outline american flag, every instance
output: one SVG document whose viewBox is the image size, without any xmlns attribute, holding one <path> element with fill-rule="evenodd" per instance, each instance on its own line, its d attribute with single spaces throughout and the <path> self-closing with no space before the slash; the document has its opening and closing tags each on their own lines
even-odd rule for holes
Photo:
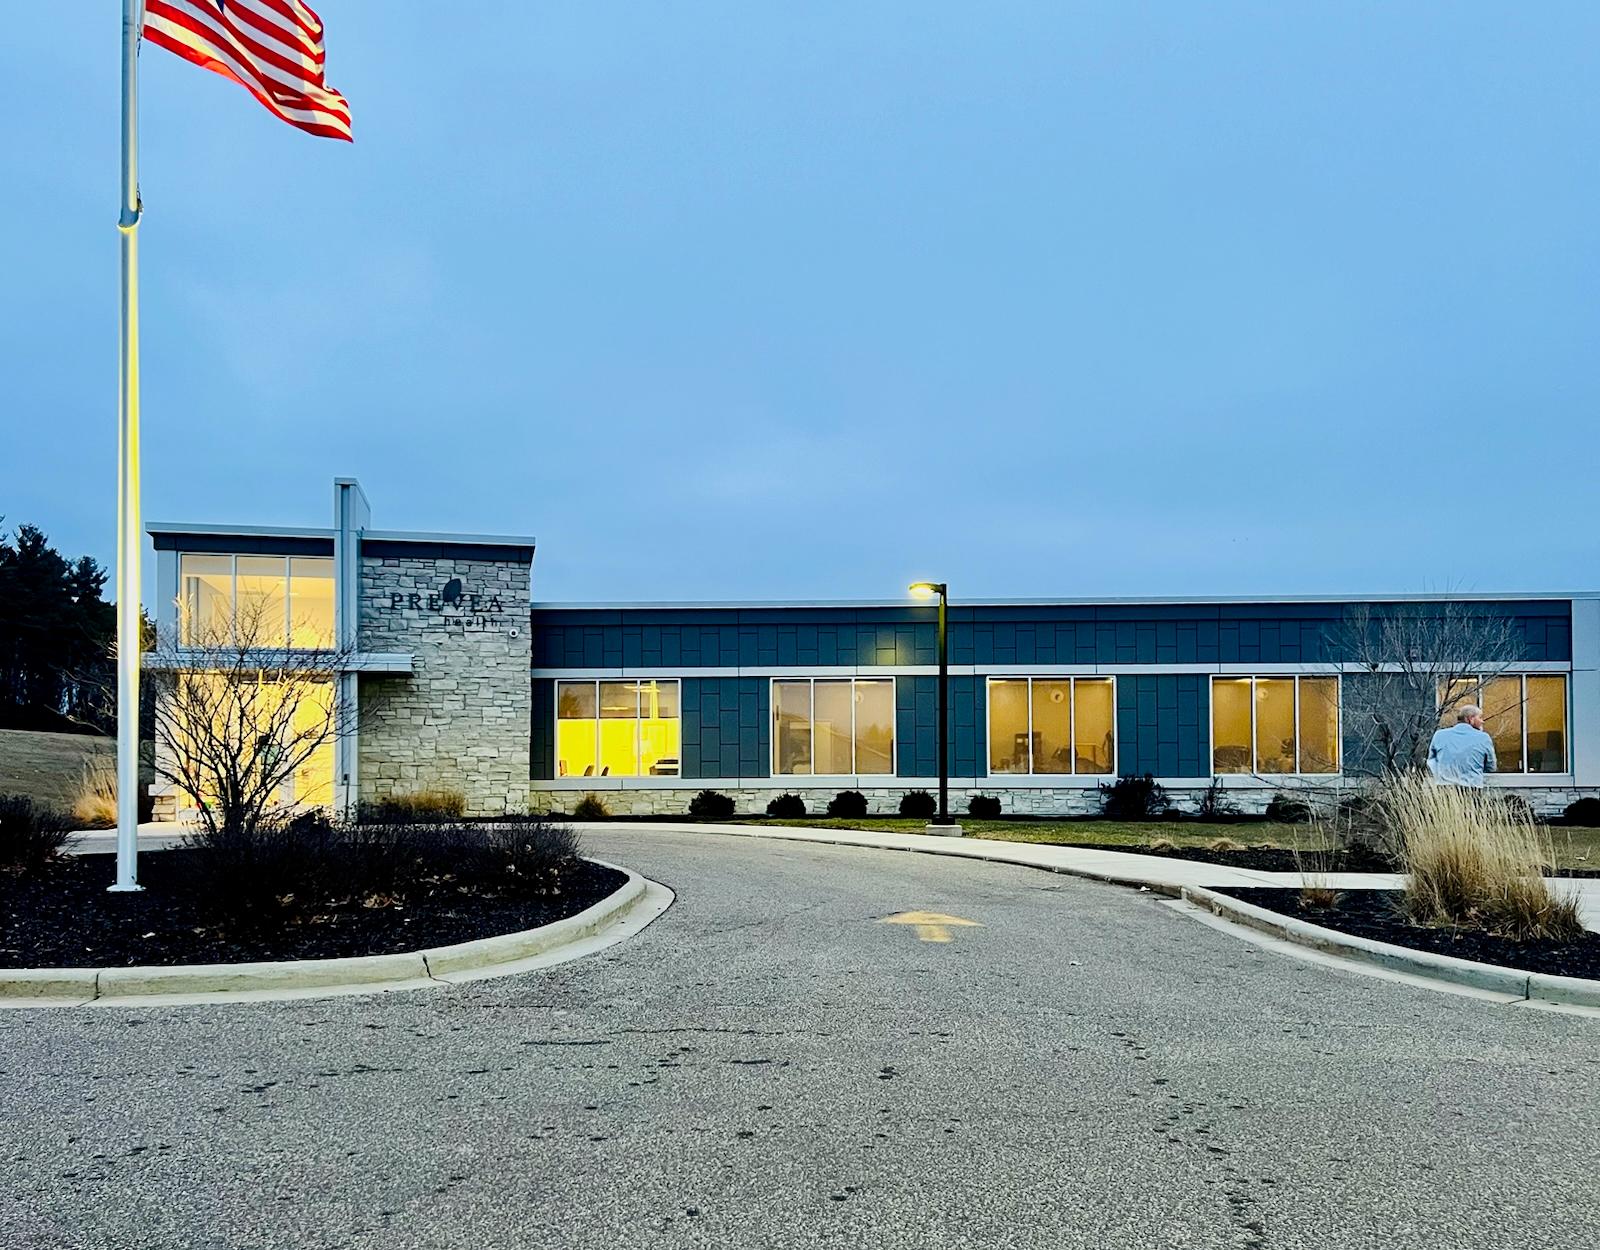
<svg viewBox="0 0 1600 1250">
<path fill-rule="evenodd" d="M 241 83 L 280 119 L 312 134 L 348 141 L 352 139 L 348 101 L 325 84 L 323 26 L 316 13 L 299 0 L 146 0 L 144 38 L 198 65 Z"/>
</svg>

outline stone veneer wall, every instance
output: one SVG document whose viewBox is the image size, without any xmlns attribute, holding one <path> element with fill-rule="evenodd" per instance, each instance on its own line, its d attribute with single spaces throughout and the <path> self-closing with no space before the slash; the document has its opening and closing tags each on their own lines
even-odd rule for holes
<svg viewBox="0 0 1600 1250">
<path fill-rule="evenodd" d="M 528 809 L 535 812 L 567 812 L 588 793 L 601 799 L 613 815 L 653 815 L 667 818 L 687 816 L 690 800 L 702 789 L 713 789 L 733 797 L 739 815 L 762 815 L 769 800 L 782 792 L 800 795 L 811 815 L 824 815 L 829 801 L 843 788 L 858 788 L 868 800 L 870 815 L 897 815 L 900 798 L 910 789 L 923 788 L 936 795 L 936 782 L 924 786 L 870 787 L 742 787 L 712 780 L 697 784 L 667 788 L 641 788 L 545 789 L 535 784 L 528 797 Z M 955 816 L 964 816 L 969 798 L 976 794 L 1000 796 L 1004 814 L 1054 817 L 1099 815 L 1102 799 L 1096 788 L 1008 789 L 1002 786 L 975 787 L 951 785 L 950 806 Z M 1509 787 L 1501 792 L 1523 796 L 1539 817 L 1558 816 L 1569 803 L 1591 791 L 1551 787 Z M 1275 790 L 1250 788 L 1227 790 L 1227 799 L 1238 814 L 1263 814 Z M 1169 795 L 1176 809 L 1193 814 L 1204 790 L 1169 788 Z M 1285 793 L 1307 798 L 1305 792 L 1286 788 Z"/>
<path fill-rule="evenodd" d="M 369 652 L 406 652 L 413 656 L 413 676 L 362 675 L 359 759 L 360 797 L 367 800 L 434 787 L 458 789 L 466 796 L 468 815 L 495 815 L 527 809 L 531 712 L 529 603 L 531 567 L 530 561 L 431 557 L 363 557 L 361 562 L 361 648 Z M 451 579 L 460 579 L 464 603 L 457 608 L 437 598 Z"/>
</svg>

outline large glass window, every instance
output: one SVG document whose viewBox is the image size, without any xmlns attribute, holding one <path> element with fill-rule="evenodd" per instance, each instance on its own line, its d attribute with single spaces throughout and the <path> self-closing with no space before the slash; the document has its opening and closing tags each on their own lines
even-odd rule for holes
<svg viewBox="0 0 1600 1250">
<path fill-rule="evenodd" d="M 1212 682 L 1212 769 L 1215 774 L 1333 774 L 1339 771 L 1339 680 L 1335 677 L 1215 677 Z"/>
<path fill-rule="evenodd" d="M 1115 771 L 1114 687 L 1112 678 L 1043 677 L 1039 678 L 993 678 L 988 683 L 989 717 L 989 770 L 991 774 L 1078 774 L 1107 775 Z"/>
<path fill-rule="evenodd" d="M 1499 674 L 1491 676 L 1463 676 L 1439 684 L 1439 723 L 1443 728 L 1458 723 L 1458 709 L 1471 703 L 1480 706 L 1484 716 L 1483 728 L 1494 739 L 1498 773 L 1564 773 L 1570 770 L 1567 739 L 1567 677 L 1562 674 Z"/>
<path fill-rule="evenodd" d="M 894 769 L 894 679 L 777 679 L 772 683 L 773 775 L 889 775 Z"/>
<path fill-rule="evenodd" d="M 591 777 L 678 776 L 680 769 L 681 723 L 679 681 L 649 678 L 605 681 L 561 681 L 557 683 L 556 732 L 557 775 L 563 777 Z"/>
<path fill-rule="evenodd" d="M 334 617 L 333 562 L 330 558 L 199 554 L 183 554 L 180 558 L 179 612 L 184 643 L 197 646 L 232 645 L 266 648 L 328 649 L 334 645 Z"/>
</svg>

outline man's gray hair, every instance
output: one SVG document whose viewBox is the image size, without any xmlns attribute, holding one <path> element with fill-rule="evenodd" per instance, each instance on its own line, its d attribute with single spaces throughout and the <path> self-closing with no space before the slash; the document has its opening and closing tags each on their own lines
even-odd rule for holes
<svg viewBox="0 0 1600 1250">
<path fill-rule="evenodd" d="M 1461 707 L 1457 713 L 1457 719 L 1458 723 L 1467 723 L 1473 718 L 1482 714 L 1482 710 L 1478 705 L 1469 703 Z"/>
</svg>

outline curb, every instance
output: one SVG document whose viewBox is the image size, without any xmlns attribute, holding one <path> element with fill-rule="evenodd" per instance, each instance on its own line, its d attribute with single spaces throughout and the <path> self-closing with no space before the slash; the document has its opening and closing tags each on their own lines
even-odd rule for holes
<svg viewBox="0 0 1600 1250">
<path fill-rule="evenodd" d="M 998 850 L 990 851 L 977 848 L 1025 845 L 965 836 L 959 839 L 916 833 L 874 834 L 869 831 L 793 829 L 789 826 L 747 826 L 701 823 L 639 822 L 644 832 L 691 833 L 855 848 L 859 849 L 956 857 L 1071 876 L 1102 883 L 1143 890 L 1178 899 L 1185 887 L 1175 883 L 1158 881 L 1131 874 L 1079 866 L 1037 862 Z M 589 828 L 620 832 L 630 832 L 628 824 L 589 821 Z M 888 844 L 866 840 L 880 835 L 917 840 Z M 585 827 L 583 822 L 567 820 L 569 824 Z"/>
<path fill-rule="evenodd" d="M 1343 933 L 1248 903 L 1205 887 L 1184 886 L 1180 897 L 1219 917 L 1308 949 L 1403 973 L 1514 998 L 1576 1006 L 1600 1007 L 1600 981 L 1529 972 L 1408 948 Z"/>
<path fill-rule="evenodd" d="M 106 999 L 124 1000 L 158 996 L 382 989 L 450 984 L 443 978 L 464 973 L 482 976 L 498 966 L 514 964 L 584 940 L 623 918 L 643 899 L 649 882 L 631 870 L 593 858 L 592 862 L 627 874 L 625 882 L 610 895 L 578 913 L 536 928 L 417 951 L 330 959 L 222 964 L 66 969 L 0 969 L 0 999 L 23 1000 L 34 1006 L 78 1005 Z"/>
</svg>

